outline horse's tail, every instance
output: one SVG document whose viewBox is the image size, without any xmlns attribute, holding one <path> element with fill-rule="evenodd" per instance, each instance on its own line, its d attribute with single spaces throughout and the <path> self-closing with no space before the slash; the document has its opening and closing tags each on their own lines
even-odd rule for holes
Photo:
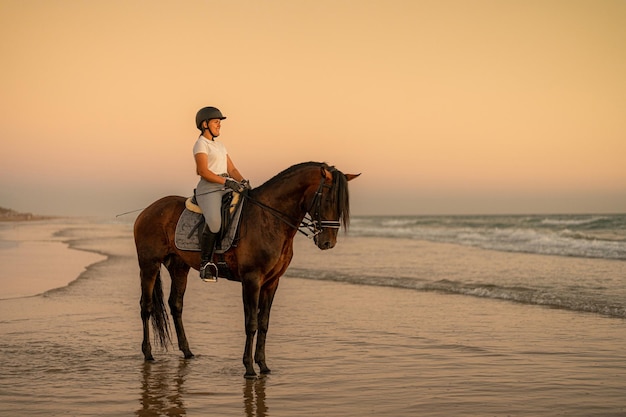
<svg viewBox="0 0 626 417">
<path fill-rule="evenodd" d="M 152 296 L 153 304 L 153 311 L 151 317 L 152 326 L 154 331 L 154 342 L 160 344 L 163 348 L 167 350 L 168 346 L 171 342 L 169 319 L 166 309 L 163 293 L 161 275 L 160 270 L 157 274 Z"/>
</svg>

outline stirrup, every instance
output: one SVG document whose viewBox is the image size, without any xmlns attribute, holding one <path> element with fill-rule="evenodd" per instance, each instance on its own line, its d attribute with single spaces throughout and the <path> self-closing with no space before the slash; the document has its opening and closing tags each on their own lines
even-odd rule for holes
<svg viewBox="0 0 626 417">
<path fill-rule="evenodd" d="M 200 269 L 200 278 L 205 282 L 217 282 L 218 276 L 218 269 L 216 265 L 212 262 L 206 262 Z"/>
</svg>

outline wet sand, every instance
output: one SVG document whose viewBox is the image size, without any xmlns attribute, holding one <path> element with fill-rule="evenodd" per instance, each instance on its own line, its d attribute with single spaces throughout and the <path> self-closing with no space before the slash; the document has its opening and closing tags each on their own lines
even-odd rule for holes
<svg viewBox="0 0 626 417">
<path fill-rule="evenodd" d="M 107 261 L 92 264 L 70 285 L 41 296 L 0 301 L 0 415 L 194 416 L 199 415 L 240 416 L 383 416 L 492 416 L 626 416 L 626 331 L 624 320 L 487 299 L 398 289 L 283 277 L 275 300 L 267 346 L 268 362 L 274 373 L 258 380 L 244 380 L 241 359 L 244 339 L 240 284 L 224 281 L 209 285 L 190 277 L 184 315 L 194 359 L 185 361 L 176 349 L 155 352 L 156 362 L 144 364 L 140 349 L 139 282 L 130 224 L 92 225 L 85 224 L 56 234 L 75 248 L 108 254 Z M 470 256 L 459 248 L 449 256 Z"/>
<path fill-rule="evenodd" d="M 63 236 L 54 235 L 60 230 L 77 226 L 75 222 L 69 222 L 61 220 L 21 222 L 23 221 L 4 222 L 0 224 L 0 285 L 0 299 L 30 296 L 41 294 L 49 289 L 63 287 L 76 279 L 84 271 L 85 266 L 106 259 L 103 255 L 69 248 L 69 244 Z"/>
</svg>

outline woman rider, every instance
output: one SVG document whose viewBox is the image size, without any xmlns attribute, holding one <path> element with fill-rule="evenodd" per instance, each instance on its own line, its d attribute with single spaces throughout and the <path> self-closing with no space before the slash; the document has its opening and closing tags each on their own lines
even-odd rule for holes
<svg viewBox="0 0 626 417">
<path fill-rule="evenodd" d="M 223 143 L 215 140 L 220 135 L 221 121 L 227 118 L 216 107 L 204 107 L 197 112 L 196 119 L 196 126 L 201 132 L 193 148 L 197 174 L 201 177 L 196 188 L 196 198 L 205 218 L 205 226 L 200 235 L 201 259 L 200 278 L 206 281 L 216 281 L 218 274 L 217 266 L 212 262 L 212 258 L 217 236 L 221 227 L 221 204 L 223 195 L 231 190 L 240 191 L 248 184 L 233 163 Z"/>
</svg>

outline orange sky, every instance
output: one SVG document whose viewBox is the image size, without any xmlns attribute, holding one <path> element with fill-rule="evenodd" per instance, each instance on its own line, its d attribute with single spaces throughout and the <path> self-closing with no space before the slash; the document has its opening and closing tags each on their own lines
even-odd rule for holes
<svg viewBox="0 0 626 417">
<path fill-rule="evenodd" d="M 621 0 L 375 1 L 346 0 L 254 1 L 0 0 L 0 114 L 0 206 L 45 214 L 93 214 L 109 216 L 143 207 L 165 194 L 189 195 L 197 182 L 191 148 L 198 134 L 194 124 L 195 111 L 206 105 L 218 106 L 227 117 L 220 136 L 240 170 L 256 186 L 289 165 L 310 160 L 327 161 L 345 172 L 364 174 L 351 184 L 353 214 L 456 214 L 626 212 L 626 2 Z"/>
</svg>

